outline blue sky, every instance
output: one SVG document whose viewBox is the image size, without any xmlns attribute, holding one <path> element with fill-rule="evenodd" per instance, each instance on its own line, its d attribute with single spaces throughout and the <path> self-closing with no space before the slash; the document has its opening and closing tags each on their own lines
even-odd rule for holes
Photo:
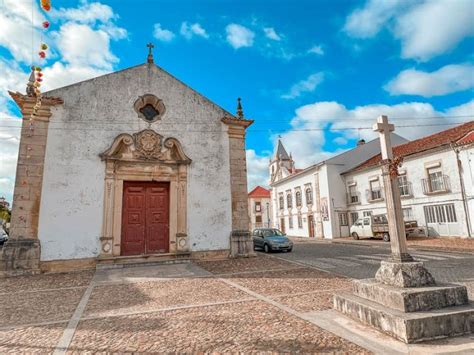
<svg viewBox="0 0 474 355">
<path fill-rule="evenodd" d="M 0 33 L 0 88 L 0 147 L 0 194 L 11 198 L 18 145 L 18 130 L 10 127 L 18 124 L 17 112 L 6 94 L 6 89 L 23 91 L 31 58 L 31 12 L 34 16 L 34 61 L 41 36 L 41 21 L 47 18 L 52 26 L 43 36 L 50 48 L 45 66 L 45 90 L 142 63 L 147 59 L 146 42 L 154 42 L 156 63 L 225 109 L 235 112 L 236 97 L 242 97 L 245 115 L 256 120 L 247 135 L 249 187 L 267 182 L 266 168 L 276 137 L 280 133 L 287 149 L 292 152 L 299 168 L 354 146 L 358 138 L 373 138 L 372 131 L 352 129 L 370 126 L 379 114 L 389 114 L 401 128 L 396 131 L 410 139 L 449 127 L 440 124 L 467 121 L 474 112 L 473 94 L 474 2 L 470 0 L 386 1 L 150 1 L 139 0 L 91 1 L 53 1 L 53 10 L 47 13 L 38 10 L 37 2 L 4 0 L 0 4 L 0 20 L 4 25 Z"/>
</svg>

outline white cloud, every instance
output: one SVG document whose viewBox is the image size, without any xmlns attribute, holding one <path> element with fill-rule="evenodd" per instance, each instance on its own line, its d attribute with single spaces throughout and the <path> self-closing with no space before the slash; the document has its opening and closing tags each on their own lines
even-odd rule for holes
<svg viewBox="0 0 474 355">
<path fill-rule="evenodd" d="M 281 36 L 276 33 L 275 29 L 271 27 L 268 27 L 263 29 L 264 32 L 266 37 L 270 39 L 275 41 L 279 41 L 281 40 Z"/>
<path fill-rule="evenodd" d="M 288 93 L 282 95 L 281 98 L 286 99 L 293 99 L 300 96 L 305 93 L 309 92 L 313 92 L 317 87 L 317 86 L 321 84 L 324 79 L 324 73 L 320 72 L 309 75 L 306 79 L 305 79 L 298 82 L 291 87 Z"/>
<path fill-rule="evenodd" d="M 333 139 L 333 142 L 338 145 L 346 145 L 348 142 L 347 138 L 343 137 L 337 137 Z"/>
<path fill-rule="evenodd" d="M 58 36 L 57 42 L 58 48 L 62 55 L 63 60 L 75 66 L 89 66 L 108 70 L 112 69 L 114 63 L 118 62 L 118 58 L 113 55 L 110 49 L 110 36 L 105 32 L 101 30 L 94 30 L 86 24 L 67 23 L 61 27 Z"/>
<path fill-rule="evenodd" d="M 97 21 L 105 23 L 118 18 L 111 7 L 97 2 L 89 3 L 85 0 L 81 0 L 81 5 L 77 8 L 61 8 L 57 10 L 53 7 L 50 12 L 51 17 L 55 19 L 60 19 L 64 21 L 72 21 L 87 24 L 95 24 Z"/>
<path fill-rule="evenodd" d="M 98 69 L 90 66 L 64 64 L 60 62 L 55 62 L 51 67 L 47 67 L 43 70 L 44 76 L 46 79 L 43 86 L 43 91 L 48 91 L 85 80 L 109 73 L 111 71 L 109 70 Z"/>
<path fill-rule="evenodd" d="M 308 53 L 312 54 L 316 54 L 321 56 L 325 54 L 324 50 L 322 45 L 315 45 L 309 49 L 308 52 Z"/>
<path fill-rule="evenodd" d="M 359 38 L 370 38 L 376 35 L 383 27 L 389 19 L 399 12 L 401 7 L 409 4 L 410 0 L 403 1 L 397 0 L 368 0 L 364 6 L 353 11 L 347 18 L 343 30 L 352 37 Z"/>
<path fill-rule="evenodd" d="M 413 8 L 409 12 L 405 13 L 398 19 L 395 31 L 395 35 L 402 40 L 402 57 L 407 58 L 413 58 L 422 61 L 426 61 L 433 57 L 444 53 L 452 49 L 464 38 L 474 34 L 474 3 L 470 0 L 439 0 L 435 1 L 431 0 Z"/>
<path fill-rule="evenodd" d="M 368 0 L 364 7 L 357 9 L 348 16 L 343 29 L 349 36 L 361 39 L 375 37 L 382 29 L 387 28 L 401 41 L 403 58 L 411 58 L 421 61 L 426 61 L 436 56 L 455 48 L 465 37 L 474 35 L 474 23 L 472 19 L 474 15 L 474 8 L 472 0 L 427 0 L 421 1 L 409 0 L 405 1 L 393 0 Z"/>
<path fill-rule="evenodd" d="M 255 186 L 259 185 L 263 186 L 267 186 L 269 182 L 268 169 L 269 160 L 269 156 L 260 156 L 252 149 L 246 150 L 247 168 L 248 173 L 247 174 L 248 190 L 252 190 Z"/>
<path fill-rule="evenodd" d="M 173 40 L 175 36 L 175 35 L 172 31 L 165 29 L 163 29 L 160 23 L 156 23 L 154 26 L 153 36 L 157 39 L 164 42 L 169 42 Z"/>
<path fill-rule="evenodd" d="M 230 45 L 235 49 L 243 47 L 249 47 L 253 46 L 255 36 L 254 32 L 249 29 L 248 28 L 238 24 L 232 23 L 226 27 L 227 40 Z"/>
<path fill-rule="evenodd" d="M 209 36 L 205 29 L 198 23 L 190 24 L 187 22 L 182 22 L 180 30 L 180 34 L 184 36 L 188 40 L 193 38 L 195 36 L 201 37 L 207 39 L 209 38 Z"/>
<path fill-rule="evenodd" d="M 456 65 L 448 65 L 443 67 L 436 71 L 430 73 L 411 69 L 405 70 L 400 73 L 384 87 L 391 95 L 418 95 L 428 97 L 444 95 L 460 91 L 468 90 L 474 88 L 474 66 L 467 64 L 460 64 Z"/>
<path fill-rule="evenodd" d="M 37 60 L 37 48 L 39 48 L 40 34 L 38 28 L 45 19 L 39 9 L 36 2 L 24 1 L 5 0 L 0 3 L 0 22 L 1 26 L 0 35 L 0 46 L 5 47 L 17 61 L 19 61 L 30 64 L 32 59 Z M 32 16 L 33 16 L 35 27 L 32 29 Z"/>
</svg>

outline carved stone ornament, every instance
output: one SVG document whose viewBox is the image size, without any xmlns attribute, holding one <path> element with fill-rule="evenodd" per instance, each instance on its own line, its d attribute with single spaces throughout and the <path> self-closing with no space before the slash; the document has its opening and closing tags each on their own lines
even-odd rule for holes
<svg viewBox="0 0 474 355">
<path fill-rule="evenodd" d="M 125 133 L 116 137 L 110 148 L 104 152 L 99 156 L 104 160 L 114 160 L 137 161 L 137 160 L 154 161 L 173 164 L 191 164 L 191 159 L 185 153 L 180 143 L 177 139 L 170 137 L 163 140 L 163 137 L 151 129 L 146 129 L 132 135 Z"/>
<path fill-rule="evenodd" d="M 161 119 L 164 114 L 166 110 L 163 101 L 154 95 L 150 94 L 146 94 L 141 96 L 136 100 L 134 104 L 134 108 L 140 118 L 149 123 L 152 123 L 156 121 Z"/>
</svg>

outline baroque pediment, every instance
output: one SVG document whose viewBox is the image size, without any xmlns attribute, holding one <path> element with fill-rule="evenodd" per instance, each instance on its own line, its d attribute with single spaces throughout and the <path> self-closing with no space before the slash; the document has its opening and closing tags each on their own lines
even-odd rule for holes
<svg viewBox="0 0 474 355">
<path fill-rule="evenodd" d="M 121 134 L 115 138 L 110 148 L 104 152 L 99 156 L 104 160 L 144 161 L 153 161 L 165 163 L 183 164 L 187 164 L 191 163 L 191 159 L 185 154 L 180 142 L 176 139 L 171 137 L 164 139 L 161 135 L 150 129 L 145 129 L 132 135 L 125 133 Z"/>
</svg>

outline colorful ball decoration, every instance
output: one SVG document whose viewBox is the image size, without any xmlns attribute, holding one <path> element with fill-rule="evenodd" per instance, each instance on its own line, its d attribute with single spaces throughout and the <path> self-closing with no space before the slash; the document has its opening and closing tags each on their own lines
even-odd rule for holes
<svg viewBox="0 0 474 355">
<path fill-rule="evenodd" d="M 41 49 L 43 50 L 47 50 L 48 48 L 48 46 L 44 43 L 41 44 Z"/>
<path fill-rule="evenodd" d="M 40 51 L 38 54 L 40 58 L 44 59 L 46 57 L 46 53 L 44 51 Z"/>
<path fill-rule="evenodd" d="M 49 0 L 41 0 L 41 6 L 43 10 L 48 11 L 51 9 L 51 1 Z"/>
<path fill-rule="evenodd" d="M 44 29 L 48 29 L 50 25 L 51 24 L 47 21 L 44 21 L 42 24 L 42 25 Z"/>
</svg>

